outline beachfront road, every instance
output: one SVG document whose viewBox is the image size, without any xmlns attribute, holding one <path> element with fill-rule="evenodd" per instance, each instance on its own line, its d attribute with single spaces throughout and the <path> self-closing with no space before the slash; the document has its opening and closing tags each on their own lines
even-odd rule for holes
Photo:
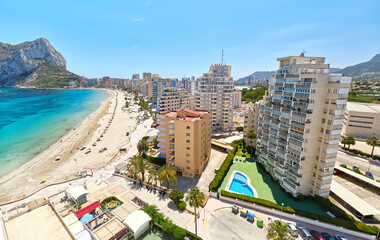
<svg viewBox="0 0 380 240">
<path fill-rule="evenodd" d="M 359 167 L 360 171 L 364 173 L 370 168 L 370 171 L 373 175 L 375 179 L 380 180 L 380 161 L 376 160 L 369 160 L 364 158 L 353 156 L 341 151 L 338 151 L 336 163 L 336 165 L 345 164 L 349 167 L 351 168 L 355 165 Z"/>
</svg>

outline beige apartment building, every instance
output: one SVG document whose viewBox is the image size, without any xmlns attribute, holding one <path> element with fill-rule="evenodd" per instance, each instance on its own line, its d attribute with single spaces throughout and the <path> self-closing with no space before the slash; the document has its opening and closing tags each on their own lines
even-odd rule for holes
<svg viewBox="0 0 380 240">
<path fill-rule="evenodd" d="M 260 107 L 260 103 L 262 103 L 262 101 L 259 101 L 249 106 L 249 108 L 244 117 L 244 129 L 243 134 L 246 147 L 247 146 L 256 146 L 256 139 L 251 139 L 247 137 L 247 134 L 249 130 L 253 129 L 257 135 L 257 130 L 258 122 Z"/>
<path fill-rule="evenodd" d="M 380 137 L 380 104 L 372 104 L 364 103 L 348 102 L 344 118 L 342 131 L 342 135 L 349 136 L 353 136 L 359 139 L 367 139 L 374 135 Z"/>
<path fill-rule="evenodd" d="M 194 96 L 188 92 L 186 90 L 172 87 L 168 87 L 163 90 L 161 96 L 159 100 L 159 108 L 160 112 L 165 112 L 167 111 L 181 109 L 179 108 L 183 107 L 187 109 L 194 109 Z"/>
<path fill-rule="evenodd" d="M 241 104 L 242 94 L 240 90 L 234 90 L 234 92 L 232 94 L 232 104 L 234 109 L 242 107 L 241 106 Z"/>
<path fill-rule="evenodd" d="M 351 80 L 350 76 L 345 78 L 342 74 L 329 74 L 329 64 L 325 63 L 325 57 L 306 57 L 302 54 L 298 56 L 293 56 L 276 59 L 280 62 L 275 78 L 271 79 L 269 91 L 260 108 L 257 131 L 257 151 L 258 161 L 264 164 L 265 168 L 274 178 L 278 179 L 282 187 L 295 196 L 299 194 L 308 195 L 319 195 L 326 198 L 329 194 L 330 188 L 338 148 Z"/>
<path fill-rule="evenodd" d="M 178 172 L 183 176 L 191 178 L 202 172 L 210 157 L 211 151 L 211 115 L 209 111 L 203 110 L 193 110 L 182 108 L 181 109 L 168 111 L 158 115 L 158 121 L 159 127 L 156 128 L 159 130 L 158 136 L 159 146 L 159 152 L 161 156 L 166 158 L 166 163 L 174 165 Z"/>
<path fill-rule="evenodd" d="M 227 132 L 232 130 L 233 120 L 233 108 L 232 95 L 234 91 L 234 82 L 231 76 L 231 66 L 222 64 L 215 64 L 210 66 L 208 73 L 204 73 L 200 79 L 198 85 L 198 89 L 195 94 L 195 108 L 202 109 L 206 109 L 211 111 L 212 117 L 212 130 L 216 132 L 221 131 Z"/>
</svg>

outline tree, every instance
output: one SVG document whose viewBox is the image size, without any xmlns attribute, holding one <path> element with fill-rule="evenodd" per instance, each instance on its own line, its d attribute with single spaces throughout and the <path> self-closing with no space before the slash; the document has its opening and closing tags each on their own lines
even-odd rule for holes
<svg viewBox="0 0 380 240">
<path fill-rule="evenodd" d="M 287 226 L 287 224 L 281 221 L 276 221 L 268 224 L 267 231 L 266 239 L 271 240 L 290 240 L 294 239 L 290 236 L 290 230 Z"/>
<path fill-rule="evenodd" d="M 129 104 L 128 99 L 125 104 L 125 107 L 128 108 L 129 106 Z"/>
<path fill-rule="evenodd" d="M 159 177 L 160 180 L 162 184 L 163 185 L 169 190 L 170 187 L 176 184 L 177 184 L 177 174 L 176 170 L 174 166 L 170 164 L 165 164 L 164 166 L 160 168 Z"/>
<path fill-rule="evenodd" d="M 137 157 L 133 156 L 134 157 L 130 158 L 128 165 L 128 170 L 130 175 L 133 179 L 137 179 L 136 178 L 138 171 L 137 167 L 135 166 L 137 166 L 137 162 L 139 159 Z"/>
<path fill-rule="evenodd" d="M 146 152 L 150 151 L 149 150 L 149 145 L 146 139 L 142 138 L 144 139 L 142 139 L 138 142 L 137 147 L 139 154 L 140 156 L 141 154 L 144 158 L 146 154 Z"/>
<path fill-rule="evenodd" d="M 240 127 L 236 127 L 236 131 L 240 132 L 239 133 L 243 131 L 244 129 L 244 127 L 238 126 Z"/>
<path fill-rule="evenodd" d="M 137 162 L 136 160 L 136 164 L 135 168 L 137 172 L 141 174 L 141 177 L 143 183 L 144 181 L 145 171 L 149 171 L 150 170 L 153 168 L 151 163 L 147 160 L 143 158 L 138 158 Z"/>
<path fill-rule="evenodd" d="M 374 148 L 376 147 L 380 147 L 380 141 L 379 137 L 373 136 L 371 137 L 368 139 L 367 138 L 366 144 L 370 146 L 372 146 L 371 156 L 373 156 Z"/>
<path fill-rule="evenodd" d="M 202 205 L 203 202 L 205 197 L 204 198 L 204 193 L 201 191 L 200 191 L 198 187 L 193 187 L 195 188 L 190 188 L 188 192 L 187 193 L 186 201 L 188 201 L 190 207 L 194 207 L 195 219 L 195 231 L 196 239 L 198 238 L 197 233 L 197 208 Z"/>
<path fill-rule="evenodd" d="M 254 130 L 252 129 L 250 129 L 247 133 L 247 138 L 251 139 L 250 140 L 251 146 L 251 150 L 253 146 L 253 140 L 256 139 L 257 136 Z M 252 151 L 251 152 L 252 154 Z"/>
<path fill-rule="evenodd" d="M 347 137 L 343 137 L 341 141 L 342 145 L 343 143 L 345 148 L 345 145 L 348 145 L 348 150 L 350 147 L 350 145 L 355 145 L 355 138 L 352 136 L 345 136 Z"/>
<path fill-rule="evenodd" d="M 159 145 L 158 137 L 157 136 L 153 138 L 153 145 L 155 146 L 152 146 L 156 149 L 158 149 L 158 143 Z"/>
<path fill-rule="evenodd" d="M 184 197 L 184 193 L 183 191 L 176 188 L 172 190 L 169 195 L 169 197 L 178 207 L 178 205 Z"/>
</svg>

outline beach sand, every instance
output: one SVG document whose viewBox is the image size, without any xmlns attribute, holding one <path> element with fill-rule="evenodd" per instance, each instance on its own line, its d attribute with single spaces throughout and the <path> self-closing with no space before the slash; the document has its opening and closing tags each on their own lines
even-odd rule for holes
<svg viewBox="0 0 380 240">
<path fill-rule="evenodd" d="M 122 108 L 125 104 L 124 93 L 120 91 L 112 91 L 108 90 L 109 96 L 106 100 L 102 102 L 100 107 L 85 119 L 74 129 L 69 132 L 62 138 L 18 169 L 6 175 L 0 179 L 0 203 L 16 200 L 32 193 L 45 185 L 75 178 L 77 170 L 76 163 L 79 171 L 88 168 L 102 168 L 121 157 L 119 148 L 129 142 L 129 137 L 126 136 L 126 132 L 132 132 L 137 127 L 139 112 L 134 112 L 130 113 L 126 110 Z M 78 147 L 85 146 L 85 151 L 77 150 Z M 106 151 L 99 153 L 99 149 L 106 147 Z M 100 141 L 96 141 L 102 133 L 103 135 Z M 40 183 L 43 178 L 47 179 L 45 183 Z M 90 153 L 86 154 L 88 148 L 92 149 Z M 60 160 L 56 161 L 56 156 L 60 156 Z M 96 146 L 91 145 L 96 142 Z M 105 134 L 103 133 L 108 126 Z"/>
</svg>

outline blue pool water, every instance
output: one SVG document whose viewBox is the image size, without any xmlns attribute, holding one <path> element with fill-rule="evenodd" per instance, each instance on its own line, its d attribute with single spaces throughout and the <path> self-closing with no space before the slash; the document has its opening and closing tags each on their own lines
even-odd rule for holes
<svg viewBox="0 0 380 240">
<path fill-rule="evenodd" d="M 87 214 L 83 216 L 80 220 L 82 223 L 86 223 L 90 221 L 92 219 L 93 219 L 94 216 L 91 214 Z"/>
<path fill-rule="evenodd" d="M 0 88 L 0 176 L 16 169 L 27 162 L 56 141 L 81 122 L 86 117 L 98 108 L 101 102 L 107 98 L 108 94 L 106 91 L 96 90 L 40 90 L 9 88 Z"/>
<path fill-rule="evenodd" d="M 235 192 L 246 195 L 252 197 L 254 197 L 254 193 L 250 186 L 247 185 L 247 178 L 243 175 L 237 172 L 236 172 L 232 181 L 230 185 L 229 190 Z"/>
</svg>

